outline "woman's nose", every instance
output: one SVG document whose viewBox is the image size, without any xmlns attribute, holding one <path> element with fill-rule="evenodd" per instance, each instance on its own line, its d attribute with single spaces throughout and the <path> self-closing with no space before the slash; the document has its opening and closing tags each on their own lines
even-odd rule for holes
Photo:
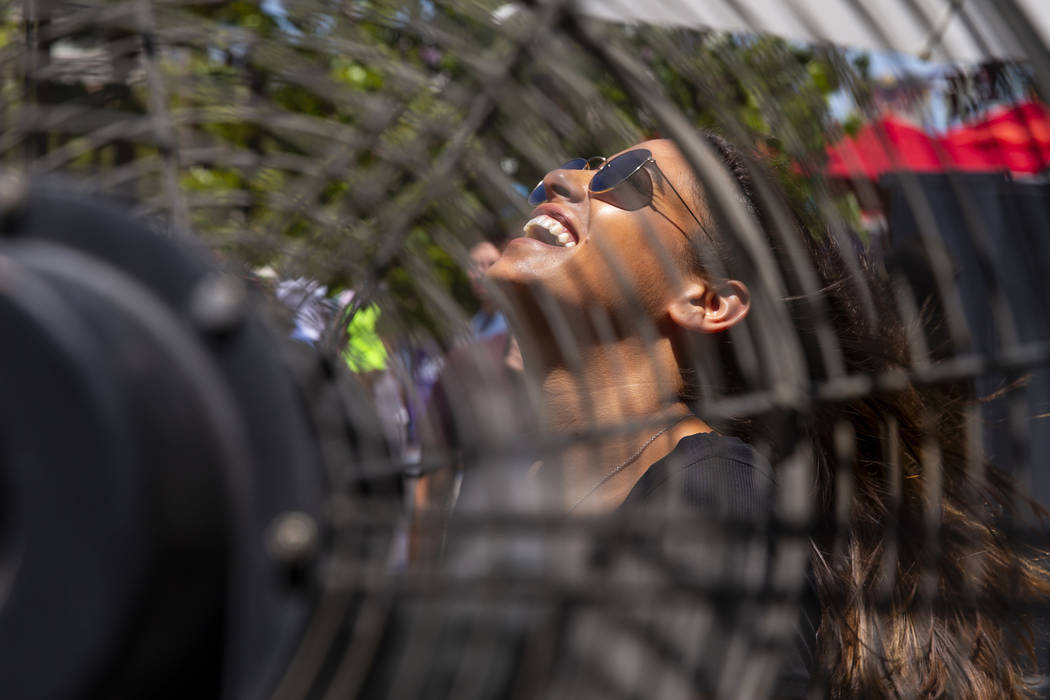
<svg viewBox="0 0 1050 700">
<path fill-rule="evenodd" d="M 555 197 L 560 197 L 572 201 L 582 201 L 586 196 L 586 185 L 592 173 L 588 171 L 578 170 L 557 169 L 549 172 L 542 180 L 548 202 Z"/>
</svg>

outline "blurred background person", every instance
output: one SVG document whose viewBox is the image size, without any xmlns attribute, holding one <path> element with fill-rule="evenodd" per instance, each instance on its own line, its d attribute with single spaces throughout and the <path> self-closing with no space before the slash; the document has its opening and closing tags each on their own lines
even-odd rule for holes
<svg viewBox="0 0 1050 700">
<path fill-rule="evenodd" d="M 502 311 L 496 306 L 489 290 L 483 280 L 490 267 L 498 261 L 501 255 L 501 248 L 491 241 L 483 240 L 471 247 L 469 254 L 470 263 L 467 274 L 473 292 L 479 303 L 479 309 L 470 320 L 470 329 L 473 338 L 480 339 L 507 333 L 507 323 Z"/>
</svg>

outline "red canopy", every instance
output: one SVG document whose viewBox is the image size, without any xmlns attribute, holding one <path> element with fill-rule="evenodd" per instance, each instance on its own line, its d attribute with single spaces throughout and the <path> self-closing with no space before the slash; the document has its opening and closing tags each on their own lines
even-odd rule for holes
<svg viewBox="0 0 1050 700">
<path fill-rule="evenodd" d="M 952 129 L 940 139 L 951 161 L 957 169 L 974 171 L 1009 170 L 1016 173 L 1029 174 L 1041 172 L 1050 166 L 1050 109 L 1032 101 L 1009 108 L 996 111 L 977 122 Z"/>
<path fill-rule="evenodd" d="M 886 115 L 875 122 L 864 126 L 855 137 L 845 139 L 827 148 L 828 160 L 824 173 L 831 178 L 864 178 L 874 180 L 889 171 L 938 172 L 953 170 L 984 172 L 1007 170 L 1020 174 L 1040 173 L 1050 167 L 1050 108 L 1035 102 L 1026 102 L 1010 108 L 995 111 L 979 121 L 952 129 L 942 136 L 931 136 L 917 126 L 891 115 Z"/>
<path fill-rule="evenodd" d="M 827 149 L 828 159 L 825 172 L 828 177 L 877 179 L 882 173 L 899 170 L 918 172 L 936 172 L 944 170 L 944 154 L 936 140 L 918 127 L 891 115 L 885 115 L 877 121 L 866 125 L 853 137 L 845 139 Z"/>
</svg>

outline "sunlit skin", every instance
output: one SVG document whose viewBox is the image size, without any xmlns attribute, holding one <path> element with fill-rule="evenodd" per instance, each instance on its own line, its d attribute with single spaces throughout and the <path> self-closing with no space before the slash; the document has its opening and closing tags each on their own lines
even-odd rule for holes
<svg viewBox="0 0 1050 700">
<path fill-rule="evenodd" d="M 524 236 L 512 240 L 488 274 L 509 300 L 527 371 L 542 385 L 542 424 L 547 431 L 577 430 L 655 419 L 659 421 L 592 443 L 570 447 L 558 461 L 563 472 L 564 507 L 596 513 L 618 507 L 649 465 L 669 453 L 683 436 L 711 430 L 678 398 L 684 383 L 674 351 L 675 338 L 684 333 L 720 333 L 746 317 L 749 307 L 748 289 L 740 281 L 710 282 L 688 266 L 689 237 L 704 235 L 676 195 L 654 174 L 653 204 L 635 211 L 623 210 L 587 191 L 593 170 L 554 170 L 544 177 L 547 198 L 531 215 L 545 214 L 564 224 L 578 242 L 574 247 L 562 247 Z M 662 172 L 704 222 L 707 214 L 695 200 L 692 170 L 671 141 L 653 140 L 634 146 L 649 149 Z M 613 468 L 635 453 L 658 428 L 680 418 L 677 424 L 649 445 L 637 459 L 591 494 L 591 489 Z"/>
<path fill-rule="evenodd" d="M 479 302 L 481 310 L 485 313 L 490 314 L 496 310 L 487 288 L 482 282 L 488 270 L 500 257 L 500 252 L 496 245 L 488 241 L 482 241 L 472 247 L 469 252 L 470 266 L 466 272 L 473 292 Z"/>
</svg>

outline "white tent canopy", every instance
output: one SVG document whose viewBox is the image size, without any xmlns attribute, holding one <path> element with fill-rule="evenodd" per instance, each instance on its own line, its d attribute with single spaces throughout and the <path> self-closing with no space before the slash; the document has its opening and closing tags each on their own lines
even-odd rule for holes
<svg viewBox="0 0 1050 700">
<path fill-rule="evenodd" d="M 1024 58 L 1024 52 L 994 12 L 989 10 L 999 0 L 577 0 L 577 8 L 581 13 L 607 20 L 673 26 L 707 27 L 720 30 L 771 34 L 790 39 L 879 51 L 895 51 L 939 62 L 975 62 L 992 58 Z M 1014 0 L 1046 47 L 1050 45 L 1050 0 Z"/>
</svg>

